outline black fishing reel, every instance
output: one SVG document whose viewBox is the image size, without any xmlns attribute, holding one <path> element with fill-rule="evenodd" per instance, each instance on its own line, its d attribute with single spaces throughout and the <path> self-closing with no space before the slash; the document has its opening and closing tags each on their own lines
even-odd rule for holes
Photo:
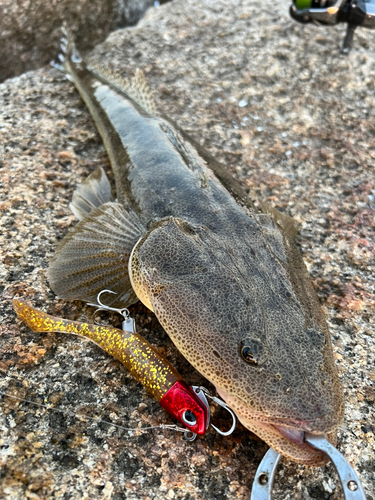
<svg viewBox="0 0 375 500">
<path fill-rule="evenodd" d="M 355 29 L 359 26 L 368 28 L 375 29 L 375 0 L 294 0 L 290 8 L 290 14 L 292 18 L 304 24 L 313 22 L 317 24 L 328 25 L 334 25 L 340 23 L 347 23 L 347 31 L 343 43 L 342 52 L 348 53 L 351 47 Z"/>
</svg>

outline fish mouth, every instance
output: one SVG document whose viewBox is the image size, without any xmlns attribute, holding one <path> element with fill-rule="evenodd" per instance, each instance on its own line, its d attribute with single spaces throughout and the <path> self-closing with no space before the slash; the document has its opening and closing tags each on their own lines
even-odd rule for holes
<svg viewBox="0 0 375 500">
<path fill-rule="evenodd" d="M 312 434 L 325 435 L 330 442 L 334 445 L 336 444 L 336 437 L 335 426 L 326 430 L 321 429 L 320 422 L 306 421 L 301 421 L 268 417 L 259 413 L 249 411 L 249 408 L 227 396 L 223 391 L 218 390 L 220 395 L 234 411 L 237 417 L 243 426 L 258 436 L 279 453 L 295 462 L 303 464 L 308 466 L 319 467 L 328 463 L 330 459 L 326 454 L 316 449 L 305 441 L 305 431 Z"/>
<path fill-rule="evenodd" d="M 267 443 L 271 447 L 284 456 L 296 462 L 309 466 L 320 467 L 328 463 L 330 459 L 327 455 L 313 447 L 305 441 L 305 431 L 286 426 L 267 423 L 257 421 L 246 418 L 246 420 L 237 414 L 238 418 L 245 427 L 253 432 Z M 329 435 L 326 437 L 335 444 L 335 436 Z M 316 434 L 322 434 L 320 431 Z"/>
</svg>

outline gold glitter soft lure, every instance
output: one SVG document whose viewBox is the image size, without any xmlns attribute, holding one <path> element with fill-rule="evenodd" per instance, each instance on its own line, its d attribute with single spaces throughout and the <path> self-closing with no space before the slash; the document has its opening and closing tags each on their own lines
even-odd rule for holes
<svg viewBox="0 0 375 500">
<path fill-rule="evenodd" d="M 18 299 L 13 299 L 13 307 L 20 320 L 24 322 L 33 332 L 53 332 L 68 333 L 84 337 L 92 341 L 128 368 L 131 373 L 159 402 L 168 412 L 195 434 L 204 434 L 208 426 L 210 416 L 208 406 L 191 387 L 184 382 L 179 374 L 169 362 L 139 334 L 131 327 L 127 330 L 122 330 L 108 326 L 95 325 L 56 317 L 47 314 Z"/>
</svg>

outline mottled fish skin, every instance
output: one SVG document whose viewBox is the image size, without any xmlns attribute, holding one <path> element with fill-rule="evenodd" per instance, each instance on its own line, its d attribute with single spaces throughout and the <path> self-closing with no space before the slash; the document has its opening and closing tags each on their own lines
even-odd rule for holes
<svg viewBox="0 0 375 500">
<path fill-rule="evenodd" d="M 153 311 L 179 350 L 196 369 L 215 385 L 220 395 L 233 409 L 242 423 L 279 452 L 297 462 L 318 467 L 326 462 L 326 457 L 303 441 L 303 432 L 326 433 L 333 442 L 344 411 L 342 391 L 335 366 L 329 332 L 305 266 L 293 240 L 290 219 L 265 208 L 263 213 L 258 213 L 240 192 L 238 185 L 230 180 L 226 170 L 166 118 L 155 113 L 150 105 L 139 105 L 133 94 L 83 62 L 74 63 L 67 57 L 65 67 L 87 106 L 103 139 L 114 172 L 118 202 L 124 209 L 133 211 L 144 228 L 144 233 L 134 247 L 129 265 L 131 283 L 138 298 Z M 64 248 L 64 241 L 56 253 L 49 272 L 52 288 L 59 294 L 58 262 Z M 80 223 L 84 232 L 85 219 Z"/>
</svg>

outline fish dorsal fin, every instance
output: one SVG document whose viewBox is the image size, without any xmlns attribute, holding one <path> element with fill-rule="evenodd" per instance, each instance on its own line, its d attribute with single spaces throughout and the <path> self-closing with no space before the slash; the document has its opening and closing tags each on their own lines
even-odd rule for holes
<svg viewBox="0 0 375 500">
<path fill-rule="evenodd" d="M 142 70 L 137 69 L 132 79 L 128 80 L 124 78 L 118 73 L 110 69 L 100 65 L 90 59 L 86 61 L 88 68 L 103 78 L 122 92 L 124 92 L 148 113 L 152 115 L 156 115 L 156 106 L 146 79 Z"/>
<path fill-rule="evenodd" d="M 179 152 L 188 168 L 193 171 L 201 183 L 202 187 L 206 187 L 208 170 L 206 167 L 206 163 L 204 159 L 200 157 L 194 146 L 187 141 L 185 141 L 179 132 L 167 121 L 162 118 L 158 120 L 159 125 L 173 146 Z"/>
<path fill-rule="evenodd" d="M 149 87 L 146 79 L 142 70 L 138 69 L 137 68 L 136 72 L 129 85 L 129 90 L 127 91 L 136 102 L 144 109 L 150 114 L 155 115 L 156 113 L 156 106 Z"/>
<path fill-rule="evenodd" d="M 264 214 L 269 214 L 278 225 L 282 227 L 287 234 L 294 240 L 299 230 L 299 223 L 294 219 L 280 212 L 275 208 L 263 201 L 257 200 L 259 205 Z"/>
<path fill-rule="evenodd" d="M 106 174 L 103 168 L 99 167 L 91 174 L 87 178 L 84 182 L 77 187 L 73 194 L 72 201 L 69 206 L 71 210 L 78 220 L 81 220 L 88 216 L 94 209 L 106 203 L 114 201 L 112 196 L 110 184 Z"/>
<path fill-rule="evenodd" d="M 135 244 L 146 231 L 135 212 L 127 211 L 120 204 L 110 202 L 96 208 L 71 231 L 67 235 L 58 246 L 50 264 L 47 275 L 52 288 L 59 298 L 71 300 L 82 300 L 95 302 L 99 292 L 105 289 L 113 291 L 117 295 L 107 294 L 108 300 L 105 304 L 117 307 L 126 307 L 138 300 L 132 288 L 128 273 L 128 264 L 131 252 Z"/>
<path fill-rule="evenodd" d="M 227 168 L 219 162 L 194 139 L 188 134 L 174 121 L 159 111 L 158 115 L 174 129 L 180 134 L 184 141 L 190 145 L 190 147 L 194 149 L 196 153 L 204 163 L 220 182 L 230 193 L 240 205 L 245 206 L 252 212 L 254 209 L 254 205 L 252 200 L 248 196 L 240 182 L 236 180 Z"/>
</svg>

